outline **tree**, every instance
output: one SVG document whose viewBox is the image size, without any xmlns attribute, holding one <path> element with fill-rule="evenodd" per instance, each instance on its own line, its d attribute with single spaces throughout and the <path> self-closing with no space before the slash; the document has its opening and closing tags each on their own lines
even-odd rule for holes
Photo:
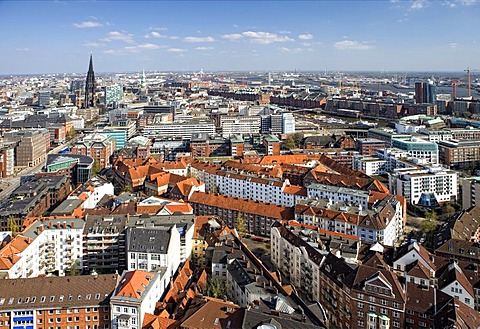
<svg viewBox="0 0 480 329">
<path fill-rule="evenodd" d="M 207 295 L 211 297 L 222 299 L 226 299 L 227 297 L 227 285 L 226 280 L 221 278 L 222 277 L 212 277 L 207 280 Z"/>
<path fill-rule="evenodd" d="M 242 214 L 239 212 L 236 218 L 234 227 L 235 227 L 240 238 L 241 238 L 245 237 L 248 232 L 247 225 L 246 221 Z"/>
<path fill-rule="evenodd" d="M 7 221 L 7 230 L 12 232 L 12 237 L 14 237 L 18 234 L 20 230 L 20 226 L 17 221 L 15 217 L 11 216 L 10 216 Z"/>
<path fill-rule="evenodd" d="M 446 203 L 441 207 L 440 211 L 442 215 L 447 216 L 452 216 L 455 212 L 456 211 L 454 207 L 450 204 L 449 203 Z"/>
<path fill-rule="evenodd" d="M 75 130 L 76 129 L 72 128 L 67 132 L 67 140 L 70 140 L 74 138 L 75 134 Z"/>
<path fill-rule="evenodd" d="M 100 164 L 96 158 L 92 167 L 92 176 L 94 176 L 98 174 L 102 169 Z"/>
<path fill-rule="evenodd" d="M 126 184 L 123 188 L 122 192 L 127 192 L 132 193 L 134 192 L 133 188 L 131 184 Z"/>
<path fill-rule="evenodd" d="M 296 146 L 299 147 L 301 146 L 303 138 L 304 138 L 304 134 L 302 133 L 296 132 L 293 137 Z"/>
<path fill-rule="evenodd" d="M 74 262 L 66 269 L 65 270 L 65 274 L 68 276 L 77 276 L 81 274 L 80 271 L 79 266 L 80 264 L 78 260 Z"/>
<path fill-rule="evenodd" d="M 289 137 L 285 142 L 285 148 L 290 149 L 291 149 L 295 148 L 296 144 L 295 146 L 295 140 L 291 137 Z"/>
</svg>

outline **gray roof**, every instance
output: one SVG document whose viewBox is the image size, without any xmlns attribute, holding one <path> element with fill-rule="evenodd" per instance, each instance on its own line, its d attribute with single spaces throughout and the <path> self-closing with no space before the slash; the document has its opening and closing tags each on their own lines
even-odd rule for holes
<svg viewBox="0 0 480 329">
<path fill-rule="evenodd" d="M 70 214 L 83 203 L 83 200 L 77 199 L 66 199 L 51 212 L 51 215 L 59 215 Z"/>
<path fill-rule="evenodd" d="M 118 275 L 114 274 L 89 276 L 41 277 L 24 279 L 16 279 L 0 280 L 0 310 L 29 309 L 43 309 L 66 308 L 105 305 L 109 305 L 109 297 L 115 288 L 117 283 Z"/>
<path fill-rule="evenodd" d="M 167 253 L 171 235 L 169 230 L 162 229 L 142 228 L 129 228 L 127 232 L 128 237 L 127 248 L 127 252 L 135 252 L 156 253 L 165 254 Z"/>
</svg>

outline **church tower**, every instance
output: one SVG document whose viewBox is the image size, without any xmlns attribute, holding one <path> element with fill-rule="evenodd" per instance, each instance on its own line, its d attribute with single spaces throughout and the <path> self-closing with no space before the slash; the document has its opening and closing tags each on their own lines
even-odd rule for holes
<svg viewBox="0 0 480 329">
<path fill-rule="evenodd" d="M 91 107 L 95 107 L 95 89 L 96 89 L 94 73 L 93 66 L 93 61 L 92 54 L 90 54 L 90 60 L 89 67 L 86 79 L 85 92 L 85 98 L 84 107 L 87 108 Z"/>
</svg>

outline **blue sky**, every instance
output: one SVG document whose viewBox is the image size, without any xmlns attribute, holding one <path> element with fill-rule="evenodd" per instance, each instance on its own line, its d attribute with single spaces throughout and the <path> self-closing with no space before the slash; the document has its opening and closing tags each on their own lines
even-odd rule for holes
<svg viewBox="0 0 480 329">
<path fill-rule="evenodd" d="M 0 74 L 86 72 L 90 51 L 94 56 L 94 67 L 97 72 L 115 72 L 148 70 L 175 71 L 296 70 L 443 71 L 461 71 L 467 67 L 480 68 L 480 0 L 333 1 L 148 1 L 144 2 L 114 1 L 0 1 L 0 35 L 3 43 L 0 52 Z"/>
</svg>

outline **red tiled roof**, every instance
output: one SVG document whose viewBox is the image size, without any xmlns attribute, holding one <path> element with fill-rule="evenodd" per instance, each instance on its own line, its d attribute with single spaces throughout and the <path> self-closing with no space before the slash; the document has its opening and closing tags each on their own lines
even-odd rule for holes
<svg viewBox="0 0 480 329">
<path fill-rule="evenodd" d="M 121 282 L 116 296 L 123 296 L 135 298 L 140 299 L 141 295 L 149 285 L 150 281 L 153 277 L 153 274 L 138 270 L 134 270 L 136 271 L 127 272 Z"/>
<path fill-rule="evenodd" d="M 244 199 L 201 192 L 193 192 L 189 200 L 192 203 L 208 205 L 214 207 L 233 210 L 245 213 L 250 213 L 281 220 L 289 220 L 294 219 L 293 209 L 288 207 L 279 206 L 272 204 L 265 203 Z"/>
</svg>

